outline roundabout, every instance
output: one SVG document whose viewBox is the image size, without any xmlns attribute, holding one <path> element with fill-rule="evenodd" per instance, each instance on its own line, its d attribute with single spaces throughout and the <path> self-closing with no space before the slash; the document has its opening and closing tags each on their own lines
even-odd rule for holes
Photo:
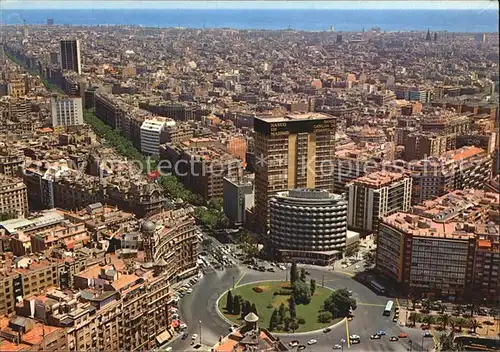
<svg viewBox="0 0 500 352">
<path fill-rule="evenodd" d="M 309 272 L 308 281 L 312 278 L 316 280 L 319 289 L 324 283 L 324 289 L 330 291 L 345 288 L 353 292 L 352 297 L 357 301 L 357 308 L 354 312 L 354 319 L 350 321 L 344 319 L 337 323 L 333 322 L 323 325 L 332 328 L 328 333 L 323 332 L 323 328 L 309 328 L 307 332 L 282 332 L 272 331 L 287 345 L 293 340 L 299 340 L 303 343 L 310 339 L 318 340 L 316 345 L 307 347 L 307 350 L 322 351 L 332 351 L 332 347 L 344 341 L 344 349 L 363 351 L 369 350 L 388 351 L 407 351 L 410 347 L 408 341 L 413 340 L 413 349 L 418 351 L 421 338 L 421 330 L 402 328 L 390 318 L 382 314 L 387 300 L 395 298 L 379 296 L 367 287 L 356 281 L 346 274 L 319 267 L 306 266 Z M 192 293 L 181 299 L 179 303 L 179 314 L 188 327 L 187 334 L 200 334 L 203 345 L 209 350 L 209 346 L 216 344 L 221 336 L 226 336 L 236 322 L 223 314 L 226 303 L 227 291 L 242 288 L 252 290 L 252 286 L 265 285 L 269 282 L 286 282 L 287 275 L 284 271 L 272 272 L 261 272 L 241 266 L 237 266 L 221 271 L 214 271 L 206 274 L 193 289 Z M 168 345 L 175 351 L 188 351 L 193 350 L 189 340 L 183 340 L 179 338 Z M 262 327 L 267 328 L 269 320 L 263 316 L 267 310 L 271 312 L 275 309 L 267 309 L 268 301 L 263 308 L 257 308 L 257 315 L 262 318 Z M 389 336 L 398 335 L 402 331 L 408 333 L 409 338 L 398 342 L 390 342 Z M 387 332 L 388 337 L 379 340 L 370 340 L 370 336 L 381 329 Z M 361 344 L 349 345 L 347 337 L 354 334 L 361 336 Z M 396 304 L 402 306 L 406 304 L 401 298 Z M 311 322 L 306 319 L 306 326 Z M 313 315 L 317 317 L 317 310 Z M 298 317 L 303 313 L 297 313 Z"/>
<path fill-rule="evenodd" d="M 256 313 L 259 317 L 264 327 L 269 327 L 272 315 L 275 310 L 279 312 L 281 306 L 283 305 L 286 317 L 290 317 L 290 303 L 293 291 L 290 282 L 284 281 L 267 280 L 265 281 L 259 281 L 243 284 L 225 292 L 217 301 L 217 307 L 219 314 L 229 323 L 239 325 L 242 321 L 243 311 L 238 314 L 234 314 L 234 312 L 228 312 L 228 295 L 241 297 L 242 301 L 247 301 L 256 306 Z M 277 327 L 272 329 L 272 333 L 296 333 L 309 332 L 322 329 L 333 325 L 342 319 L 337 319 L 323 322 L 319 322 L 318 315 L 325 301 L 333 291 L 330 287 L 316 287 L 309 303 L 307 304 L 295 304 L 297 327 L 295 330 L 291 329 L 285 330 L 283 321 Z"/>
</svg>

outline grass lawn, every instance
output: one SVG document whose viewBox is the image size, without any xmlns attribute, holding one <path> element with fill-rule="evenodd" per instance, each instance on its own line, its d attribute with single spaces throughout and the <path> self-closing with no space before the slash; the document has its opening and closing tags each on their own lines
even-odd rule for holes
<svg viewBox="0 0 500 352">
<path fill-rule="evenodd" d="M 275 308 L 278 309 L 281 303 L 284 303 L 286 308 L 288 308 L 288 300 L 291 295 L 280 295 L 274 296 L 273 293 L 278 290 L 284 289 L 290 286 L 289 282 L 279 281 L 267 281 L 259 283 L 239 286 L 231 290 L 233 297 L 239 295 L 245 300 L 255 303 L 261 326 L 267 328 L 272 314 Z M 331 325 L 340 320 L 340 318 L 329 323 L 319 323 L 317 319 L 318 312 L 326 299 L 332 292 L 330 289 L 324 288 L 317 285 L 316 290 L 312 298 L 310 303 L 306 305 L 298 304 L 296 306 L 297 317 L 301 317 L 305 319 L 305 325 L 299 325 L 299 329 L 295 332 L 302 332 L 316 330 Z M 225 316 L 237 324 L 242 323 L 238 316 L 227 314 L 225 309 L 227 292 L 225 293 L 219 301 L 218 307 Z M 255 292 L 252 288 L 258 286 L 265 291 L 259 293 Z M 268 305 L 272 305 L 272 308 L 267 308 Z"/>
</svg>

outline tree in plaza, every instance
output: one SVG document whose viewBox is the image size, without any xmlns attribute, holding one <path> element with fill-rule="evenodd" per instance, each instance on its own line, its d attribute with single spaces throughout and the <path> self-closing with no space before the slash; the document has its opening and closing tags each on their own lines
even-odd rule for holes
<svg viewBox="0 0 500 352">
<path fill-rule="evenodd" d="M 258 316 L 257 309 L 255 303 L 252 303 L 250 308 L 250 312 L 252 312 Z"/>
<path fill-rule="evenodd" d="M 309 287 L 305 282 L 301 280 L 298 280 L 294 283 L 293 288 L 293 295 L 295 299 L 295 303 L 300 304 L 309 304 L 311 300 L 311 293 Z"/>
<path fill-rule="evenodd" d="M 235 295 L 233 299 L 233 308 L 232 313 L 235 315 L 240 315 L 241 311 L 241 301 L 240 296 L 236 295 Z"/>
<path fill-rule="evenodd" d="M 226 311 L 230 314 L 232 314 L 233 308 L 233 298 L 231 290 L 229 290 L 226 298 Z"/>
<path fill-rule="evenodd" d="M 300 275 L 300 280 L 304 282 L 306 282 L 306 272 L 304 268 L 301 268 Z"/>
<path fill-rule="evenodd" d="M 351 246 L 346 249 L 345 253 L 345 257 L 349 257 L 357 255 L 357 254 L 359 251 L 359 246 L 355 245 L 357 246 Z"/>
<path fill-rule="evenodd" d="M 353 310 L 357 308 L 356 300 L 350 296 L 349 292 L 345 289 L 340 289 L 335 291 L 325 300 L 324 305 L 324 310 L 330 312 L 334 318 L 345 317 L 349 315 L 351 309 Z"/>
<path fill-rule="evenodd" d="M 323 311 L 318 314 L 318 321 L 321 323 L 330 323 L 333 318 L 333 314 L 327 311 Z"/>
<path fill-rule="evenodd" d="M 275 330 L 279 322 L 278 311 L 279 310 L 275 309 L 274 310 L 271 316 L 269 324 L 269 330 Z"/>
<path fill-rule="evenodd" d="M 288 316 L 287 315 L 284 319 L 284 330 L 288 331 L 290 328 L 290 326 L 291 318 Z"/>
<path fill-rule="evenodd" d="M 456 316 L 460 316 L 464 311 L 464 306 L 461 304 L 457 304 L 454 308 L 455 314 Z"/>
<path fill-rule="evenodd" d="M 411 312 L 409 316 L 409 320 L 411 321 L 413 326 L 415 326 L 416 322 L 419 322 L 421 318 L 420 314 L 416 312 Z"/>
<path fill-rule="evenodd" d="M 463 327 L 467 325 L 468 325 L 469 321 L 467 319 L 463 318 L 456 318 L 455 321 L 455 326 L 458 327 L 460 333 L 461 332 L 462 332 Z"/>
<path fill-rule="evenodd" d="M 290 281 L 292 285 L 296 282 L 298 278 L 298 274 L 297 265 L 294 261 L 291 266 L 290 273 Z"/>
<path fill-rule="evenodd" d="M 443 329 L 447 329 L 445 328 L 450 324 L 451 318 L 452 317 L 448 314 L 443 314 L 438 317 L 438 321 L 442 324 Z"/>
<path fill-rule="evenodd" d="M 279 316 L 279 324 L 281 324 L 285 321 L 284 320 L 286 313 L 285 307 L 284 303 L 281 303 L 278 314 Z"/>
<path fill-rule="evenodd" d="M 251 304 L 248 300 L 245 300 L 242 305 L 241 311 L 242 317 L 245 317 L 249 312 L 250 314 Z"/>
<path fill-rule="evenodd" d="M 294 318 L 296 317 L 296 304 L 294 296 L 292 295 L 289 300 L 289 309 L 290 315 L 293 319 Z"/>
<path fill-rule="evenodd" d="M 293 332 L 299 328 L 299 326 L 298 322 L 294 319 L 292 318 L 289 324 L 289 329 Z"/>
<path fill-rule="evenodd" d="M 369 251 L 364 253 L 363 258 L 365 262 L 365 266 L 369 267 L 375 265 L 376 255 L 374 251 Z"/>
<path fill-rule="evenodd" d="M 471 329 L 475 334 L 478 327 L 479 329 L 482 326 L 476 319 L 472 319 L 474 320 L 471 320 L 469 325 Z"/>
<path fill-rule="evenodd" d="M 310 282 L 310 288 L 311 296 L 313 296 L 316 289 L 316 281 L 315 279 L 311 279 Z"/>
<path fill-rule="evenodd" d="M 435 323 L 435 320 L 433 316 L 431 315 L 426 315 L 422 318 L 422 322 L 426 324 L 431 325 Z"/>
</svg>

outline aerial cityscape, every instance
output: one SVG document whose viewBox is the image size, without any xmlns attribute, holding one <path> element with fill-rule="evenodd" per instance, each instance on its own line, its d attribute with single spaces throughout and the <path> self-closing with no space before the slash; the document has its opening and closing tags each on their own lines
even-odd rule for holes
<svg viewBox="0 0 500 352">
<path fill-rule="evenodd" d="M 418 1 L 410 7 L 406 1 L 341 2 L 217 1 L 76 2 L 68 8 L 57 1 L 6 1 L 0 7 L 0 351 L 200 351 L 223 352 L 286 351 L 500 351 L 500 267 L 499 39 L 497 2 Z"/>
</svg>

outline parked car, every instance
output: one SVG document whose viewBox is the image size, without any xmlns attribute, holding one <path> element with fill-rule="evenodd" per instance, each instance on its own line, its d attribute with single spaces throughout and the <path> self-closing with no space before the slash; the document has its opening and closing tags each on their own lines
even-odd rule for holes
<svg viewBox="0 0 500 352">
<path fill-rule="evenodd" d="M 187 334 L 189 333 L 185 333 L 182 335 L 182 339 L 185 340 L 187 339 L 189 335 Z"/>
</svg>

